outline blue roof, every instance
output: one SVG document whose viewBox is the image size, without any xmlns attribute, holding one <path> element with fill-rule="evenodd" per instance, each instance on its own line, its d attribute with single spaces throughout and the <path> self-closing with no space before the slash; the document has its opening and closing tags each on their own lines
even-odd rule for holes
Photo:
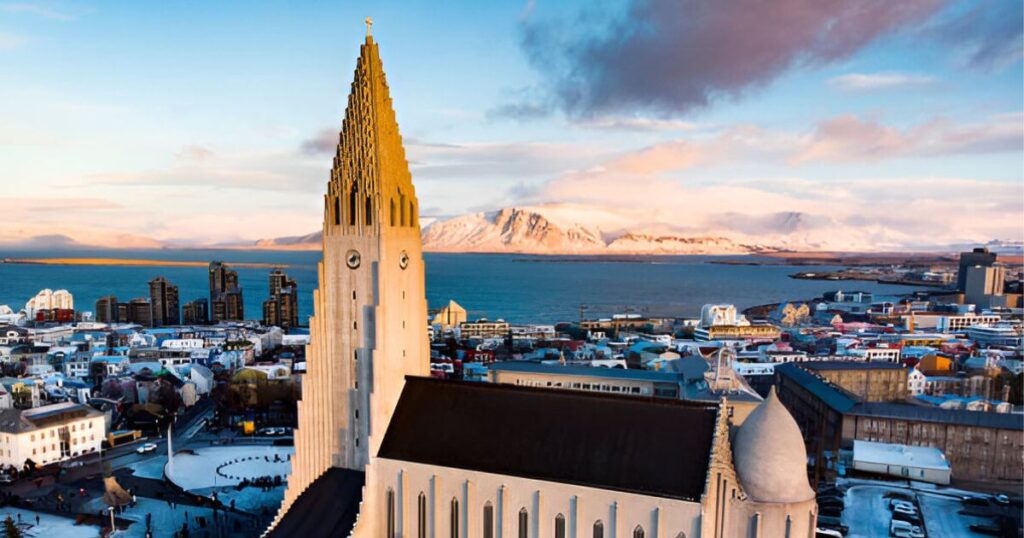
<svg viewBox="0 0 1024 538">
<path fill-rule="evenodd" d="M 129 358 L 125 356 L 95 356 L 90 359 L 91 362 L 120 362 L 129 360 Z"/>
</svg>

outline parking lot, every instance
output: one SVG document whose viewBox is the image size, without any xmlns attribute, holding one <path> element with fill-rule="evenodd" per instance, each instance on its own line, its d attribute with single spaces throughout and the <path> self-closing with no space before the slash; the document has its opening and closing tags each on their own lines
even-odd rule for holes
<svg viewBox="0 0 1024 538">
<path fill-rule="evenodd" d="M 929 537 L 966 536 L 985 536 L 971 530 L 969 526 L 977 524 L 992 524 L 992 518 L 971 516 L 960 512 L 970 509 L 962 502 L 962 497 L 969 493 L 956 490 L 938 488 L 926 490 L 882 483 L 858 481 L 849 485 L 844 497 L 845 505 L 841 521 L 849 528 L 847 536 L 864 538 L 890 536 L 890 523 L 892 519 L 891 500 L 886 494 L 898 493 L 910 496 L 918 509 L 923 528 Z M 993 509 L 998 512 L 1004 508 L 993 504 Z M 1007 506 L 1005 510 L 1013 510 L 1014 506 Z"/>
</svg>

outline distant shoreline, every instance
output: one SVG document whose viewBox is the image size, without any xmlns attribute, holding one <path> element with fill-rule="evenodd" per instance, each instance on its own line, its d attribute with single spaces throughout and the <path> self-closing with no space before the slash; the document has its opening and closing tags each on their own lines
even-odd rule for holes
<svg viewBox="0 0 1024 538">
<path fill-rule="evenodd" d="M 186 261 L 139 259 L 97 258 L 4 258 L 1 263 L 35 265 L 64 265 L 87 266 L 153 266 L 176 267 L 207 267 L 210 262 L 198 261 Z M 286 268 L 288 264 L 252 263 L 242 262 L 238 263 L 232 262 L 229 266 L 243 268 Z"/>
</svg>

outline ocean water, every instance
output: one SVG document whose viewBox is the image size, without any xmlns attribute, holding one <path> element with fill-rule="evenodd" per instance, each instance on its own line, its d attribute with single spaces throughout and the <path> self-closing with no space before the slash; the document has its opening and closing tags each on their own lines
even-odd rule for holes
<svg viewBox="0 0 1024 538">
<path fill-rule="evenodd" d="M 757 259 L 745 257 L 680 256 L 602 259 L 502 254 L 454 254 L 426 253 L 425 258 L 428 305 L 435 309 L 453 298 L 467 309 L 470 317 L 502 318 L 514 322 L 552 323 L 579 319 L 581 305 L 587 317 L 605 316 L 626 311 L 655 316 L 696 316 L 705 303 L 730 303 L 742 308 L 754 305 L 818 297 L 825 291 L 839 289 L 861 289 L 880 295 L 894 295 L 924 289 L 919 287 L 886 285 L 869 282 L 835 282 L 791 279 L 788 275 L 802 268 L 766 265 L 724 265 L 709 262 L 726 259 Z M 148 295 L 148 280 L 162 275 L 178 286 L 181 303 L 208 295 L 208 274 L 205 267 L 59 266 L 0 263 L 0 302 L 18 310 L 42 288 L 67 289 L 74 295 L 76 309 L 92 311 L 98 297 L 113 294 L 123 301 Z M 85 257 L 202 261 L 221 260 L 230 263 L 256 263 L 279 264 L 299 285 L 300 319 L 312 314 L 312 291 L 316 286 L 316 267 L 320 252 L 241 251 L 237 250 L 149 250 L 34 252 L 0 250 L 0 258 Z M 248 318 L 257 319 L 262 315 L 261 303 L 268 295 L 267 268 L 237 268 Z M 820 270 L 836 269 L 821 265 Z"/>
</svg>

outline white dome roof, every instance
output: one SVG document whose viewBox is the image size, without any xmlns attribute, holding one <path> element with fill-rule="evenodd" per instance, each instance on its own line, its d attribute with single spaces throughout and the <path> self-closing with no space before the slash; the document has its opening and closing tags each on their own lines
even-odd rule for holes
<svg viewBox="0 0 1024 538">
<path fill-rule="evenodd" d="M 796 421 L 778 399 L 773 386 L 767 399 L 748 416 L 736 434 L 734 445 L 734 464 L 744 491 L 755 501 L 785 503 L 803 502 L 815 497 L 807 479 L 807 461 L 805 445 Z"/>
</svg>

